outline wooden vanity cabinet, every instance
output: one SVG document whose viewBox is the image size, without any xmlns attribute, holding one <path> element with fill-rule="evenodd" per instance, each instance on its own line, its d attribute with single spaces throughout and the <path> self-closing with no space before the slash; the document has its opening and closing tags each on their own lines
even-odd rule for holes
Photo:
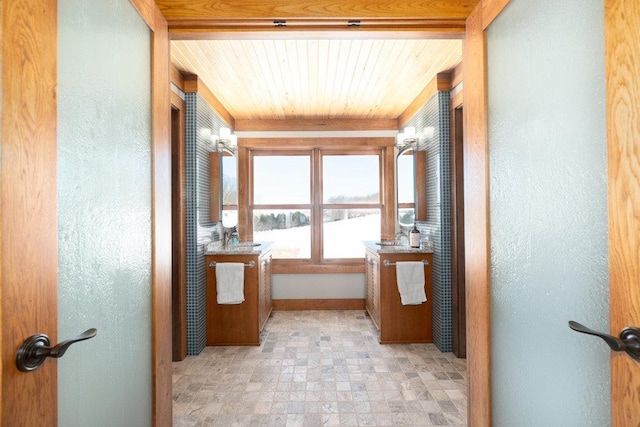
<svg viewBox="0 0 640 427">
<path fill-rule="evenodd" d="M 433 342 L 432 287 L 432 275 L 431 271 L 432 253 L 409 252 L 381 253 L 367 248 L 365 256 L 366 294 L 365 304 L 366 310 L 379 331 L 379 340 L 380 344 L 399 343 L 428 343 Z M 402 305 L 396 279 L 396 271 L 394 265 L 385 266 L 385 260 L 392 264 L 404 261 L 421 261 L 425 259 L 429 262 L 424 266 L 426 302 L 419 305 Z"/>
<path fill-rule="evenodd" d="M 260 345 L 260 334 L 271 312 L 272 305 L 271 298 L 271 252 L 267 250 L 259 253 L 219 254 L 206 256 L 206 271 L 207 293 L 206 303 L 207 315 L 207 345 Z M 210 266 L 212 261 L 219 263 L 241 262 L 247 264 L 253 261 L 253 267 L 245 266 L 244 273 L 244 301 L 240 304 L 218 304 L 215 268 Z"/>
</svg>

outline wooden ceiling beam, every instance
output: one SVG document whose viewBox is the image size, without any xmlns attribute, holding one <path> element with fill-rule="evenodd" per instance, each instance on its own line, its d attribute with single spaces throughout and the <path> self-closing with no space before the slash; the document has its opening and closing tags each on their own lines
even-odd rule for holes
<svg viewBox="0 0 640 427">
<path fill-rule="evenodd" d="M 272 0 L 267 2 L 254 0 L 156 0 L 157 4 L 168 21 L 170 26 L 184 20 L 248 20 L 263 19 L 267 20 L 308 19 L 358 19 L 362 20 L 383 19 L 405 20 L 410 19 L 447 20 L 465 20 L 480 0 L 397 0 L 393 2 L 385 0 L 299 0 L 293 2 L 289 0 Z"/>
<path fill-rule="evenodd" d="M 397 123 L 396 119 L 312 119 L 290 118 L 291 119 L 276 120 L 262 119 L 264 120 L 246 119 L 235 119 L 235 131 L 290 131 L 294 130 L 299 131 L 337 131 L 346 130 L 350 131 L 361 130 L 396 130 Z"/>
<path fill-rule="evenodd" d="M 259 1 L 250 0 L 155 0 L 168 21 L 171 39 L 182 40 L 269 38 L 298 38 L 311 31 L 325 37 L 372 38 L 394 34 L 391 38 L 462 38 L 466 19 L 479 0 L 424 0 L 420 1 L 400 0 L 391 3 L 387 0 L 367 1 L 341 0 L 301 0 L 294 2 L 287 0 Z"/>
<path fill-rule="evenodd" d="M 339 29 L 329 27 L 313 26 L 294 28 L 239 27 L 232 27 L 228 26 L 220 27 L 193 24 L 189 27 L 170 27 L 169 33 L 172 40 L 294 40 L 311 37 L 320 40 L 343 39 L 347 40 L 356 39 L 462 39 L 464 35 L 464 24 L 443 26 L 432 26 L 419 28 L 404 26 L 377 27 L 373 29 L 361 28 L 357 29 L 347 28 Z"/>
<path fill-rule="evenodd" d="M 207 85 L 202 82 L 197 75 L 185 75 L 183 78 L 183 91 L 186 93 L 197 93 L 206 101 L 213 110 L 215 110 L 225 123 L 231 127 L 235 127 L 235 119 L 207 86 Z"/>
<path fill-rule="evenodd" d="M 448 91 L 452 88 L 451 84 L 452 80 L 452 76 L 451 72 L 440 72 L 427 85 L 423 90 L 411 103 L 397 119 L 397 125 L 398 129 L 402 128 L 429 100 L 434 95 L 439 91 Z"/>
<path fill-rule="evenodd" d="M 291 39 L 309 35 L 310 31 L 314 33 L 313 37 L 320 39 L 345 38 L 379 38 L 382 34 L 387 38 L 396 38 L 461 39 L 464 34 L 464 20 L 433 20 L 424 19 L 347 21 L 325 20 L 287 20 L 276 26 L 273 21 L 257 20 L 221 20 L 217 19 L 197 20 L 190 19 L 170 23 L 170 35 L 173 40 L 204 40 L 227 39 Z"/>
</svg>

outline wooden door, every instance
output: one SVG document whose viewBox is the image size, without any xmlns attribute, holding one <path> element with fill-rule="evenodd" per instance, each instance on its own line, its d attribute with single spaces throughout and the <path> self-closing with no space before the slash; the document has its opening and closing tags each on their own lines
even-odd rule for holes
<svg viewBox="0 0 640 427">
<path fill-rule="evenodd" d="M 640 326 L 640 204 L 640 76 L 636 71 L 640 66 L 640 3 L 635 0 L 605 0 L 605 42 L 608 166 L 609 260 L 610 268 L 610 334 L 617 336 L 625 326 Z M 466 177 L 475 178 L 468 181 L 472 195 L 467 199 L 466 224 L 467 244 L 473 242 L 467 253 L 467 289 L 469 393 L 469 426 L 491 426 L 490 347 L 488 323 L 489 308 L 488 301 L 489 288 L 487 262 L 486 194 L 488 153 L 486 149 L 487 113 L 486 96 L 484 31 L 509 0 L 483 0 L 467 21 L 464 58 L 465 86 L 465 130 L 469 164 L 465 165 Z M 622 353 L 611 353 L 612 427 L 640 426 L 640 364 Z"/>
<path fill-rule="evenodd" d="M 3 0 L 0 4 L 2 12 L 2 95 L 1 190 L 1 266 L 2 393 L 0 407 L 2 426 L 56 425 L 57 419 L 57 369 L 55 363 L 45 363 L 39 370 L 28 373 L 20 372 L 15 365 L 16 350 L 29 335 L 40 333 L 47 334 L 53 343 L 57 342 L 57 260 L 56 153 L 57 1 L 29 0 Z"/>
<path fill-rule="evenodd" d="M 0 421 L 3 426 L 56 426 L 58 417 L 57 370 L 55 361 L 48 361 L 37 371 L 28 373 L 18 372 L 15 363 L 16 351 L 25 338 L 36 333 L 46 333 L 53 344 L 57 343 L 57 273 L 58 255 L 56 192 L 57 164 L 57 45 L 58 5 L 56 0 L 0 0 L 2 19 L 0 30 L 2 74 L 2 115 L 0 157 L 0 302 L 1 376 Z M 171 249 L 170 223 L 170 180 L 168 125 L 169 121 L 168 48 L 167 24 L 152 0 L 131 0 L 154 32 L 153 56 L 154 70 L 153 96 L 154 102 L 153 146 L 154 162 L 153 264 L 154 286 L 153 425 L 171 425 L 171 361 L 170 338 Z"/>
<path fill-rule="evenodd" d="M 640 327 L 640 80 L 640 43 L 640 3 L 636 0 L 606 0 L 605 5 L 605 48 L 607 108 L 609 242 L 610 284 L 610 333 L 616 337 L 624 327 L 631 326 Z M 612 353 L 611 362 L 612 408 L 612 427 L 640 426 L 640 362 L 635 361 L 623 353 Z"/>
</svg>

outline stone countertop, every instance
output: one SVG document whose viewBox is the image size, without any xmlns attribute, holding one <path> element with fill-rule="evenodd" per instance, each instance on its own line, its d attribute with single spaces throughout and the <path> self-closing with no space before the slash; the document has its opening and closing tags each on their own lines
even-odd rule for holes
<svg viewBox="0 0 640 427">
<path fill-rule="evenodd" d="M 241 242 L 237 244 L 231 244 L 226 247 L 222 245 L 215 246 L 215 243 L 207 245 L 205 249 L 205 256 L 208 255 L 258 255 L 270 248 L 273 244 L 273 242 Z"/>
<path fill-rule="evenodd" d="M 390 246 L 380 245 L 376 244 L 376 241 L 363 241 L 363 243 L 366 247 L 375 251 L 381 254 L 390 254 L 399 253 L 397 254 L 406 253 L 433 253 L 433 251 L 419 248 L 412 248 L 408 246 Z"/>
</svg>

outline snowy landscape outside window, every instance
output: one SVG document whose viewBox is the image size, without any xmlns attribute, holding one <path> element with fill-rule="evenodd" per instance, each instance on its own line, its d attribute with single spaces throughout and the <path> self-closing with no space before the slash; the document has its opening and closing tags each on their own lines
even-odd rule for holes
<svg viewBox="0 0 640 427">
<path fill-rule="evenodd" d="M 354 150 L 337 152 L 315 149 L 283 154 L 277 153 L 256 153 L 252 155 L 253 175 L 253 202 L 251 211 L 254 241 L 274 241 L 273 255 L 275 259 L 302 260 L 313 263 L 340 262 L 364 258 L 363 240 L 379 240 L 381 227 L 381 156 L 380 151 Z"/>
</svg>

